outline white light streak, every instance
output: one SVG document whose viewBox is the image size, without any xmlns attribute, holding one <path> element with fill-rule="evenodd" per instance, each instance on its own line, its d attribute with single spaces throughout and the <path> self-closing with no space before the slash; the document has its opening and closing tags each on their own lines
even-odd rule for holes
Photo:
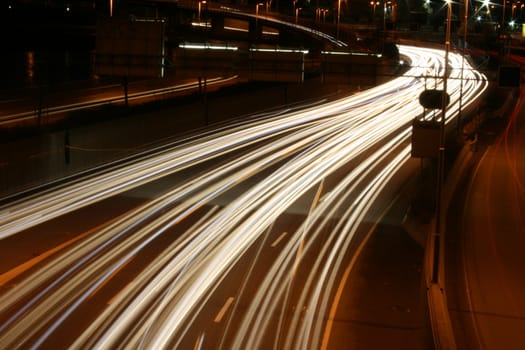
<svg viewBox="0 0 525 350">
<path fill-rule="evenodd" d="M 328 232 L 315 255 L 300 296 L 294 303 L 306 306 L 293 314 L 288 329 L 277 338 L 288 349 L 319 348 L 323 334 L 323 318 L 329 306 L 339 271 L 343 268 L 343 257 L 363 220 L 378 220 L 374 209 L 388 183 L 410 159 L 411 121 L 423 113 L 417 97 L 425 87 L 424 76 L 435 77 L 436 89 L 443 85 L 440 77 L 444 72 L 443 51 L 401 45 L 400 52 L 409 60 L 406 74 L 374 88 L 344 98 L 260 118 L 218 129 L 213 133 L 191 137 L 172 147 L 128 162 L 122 166 L 0 208 L 0 231 L 3 237 L 13 235 L 37 224 L 133 188 L 198 165 L 207 168 L 198 175 L 183 178 L 175 188 L 136 208 L 58 257 L 0 297 L 1 341 L 5 347 L 41 345 L 84 302 L 132 259 L 178 224 L 228 193 L 229 199 L 202 217 L 155 257 L 144 270 L 113 298 L 111 303 L 72 344 L 72 348 L 100 348 L 127 347 L 171 348 L 179 344 L 217 287 L 241 258 L 267 231 L 283 213 L 290 211 L 300 198 L 318 187 L 320 181 L 343 169 L 351 170 L 312 207 L 308 216 L 294 232 L 282 233 L 270 246 L 275 247 L 286 237 L 286 242 L 273 251 L 275 256 L 245 313 L 239 328 L 230 330 L 234 348 L 261 348 L 265 334 L 272 331 L 273 316 L 281 313 L 282 302 L 291 279 L 299 244 L 303 246 L 301 255 L 312 254 L 315 240 Z M 460 90 L 461 55 L 449 54 L 450 76 L 448 86 L 451 102 L 447 112 L 447 124 L 457 115 Z M 463 109 L 477 99 L 487 86 L 486 77 L 466 66 L 463 90 Z M 23 300 L 26 305 L 9 314 L 10 307 Z M 225 314 L 234 301 L 232 296 L 223 307 Z M 221 165 L 207 166 L 214 160 L 221 156 Z M 435 115 L 431 112 L 421 117 L 428 119 Z"/>
</svg>

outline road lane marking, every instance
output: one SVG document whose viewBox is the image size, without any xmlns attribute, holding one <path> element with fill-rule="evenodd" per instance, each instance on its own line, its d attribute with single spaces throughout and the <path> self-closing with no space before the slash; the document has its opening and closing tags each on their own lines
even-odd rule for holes
<svg viewBox="0 0 525 350">
<path fill-rule="evenodd" d="M 377 228 L 377 224 L 374 224 L 367 232 L 358 246 L 344 272 L 339 284 L 331 306 L 327 321 L 326 323 L 320 350 L 327 350 L 330 337 L 338 306 L 342 297 L 342 293 L 352 270 L 365 246 Z M 378 223 L 384 218 L 386 214 L 399 199 L 399 195 L 397 195 L 383 211 L 379 217 Z"/>
<path fill-rule="evenodd" d="M 271 245 L 272 248 L 275 248 L 284 238 L 288 233 L 287 232 L 283 232 Z"/>
<path fill-rule="evenodd" d="M 332 192 L 328 192 L 326 193 L 319 199 L 319 203 L 320 203 L 324 202 L 331 193 Z"/>
<path fill-rule="evenodd" d="M 197 339 L 194 346 L 194 350 L 198 350 L 202 349 L 202 345 L 204 340 L 204 333 L 201 333 L 199 337 Z"/>
<path fill-rule="evenodd" d="M 300 262 L 302 258 L 304 248 L 306 232 L 310 225 L 310 217 L 312 213 L 318 204 L 324 188 L 324 183 L 325 179 L 323 178 L 320 182 L 316 193 L 312 203 L 305 221 L 304 228 L 302 231 L 301 237 L 300 244 L 297 251 L 296 257 L 292 271 L 292 277 L 295 277 Z"/>
<path fill-rule="evenodd" d="M 111 305 L 117 298 L 120 295 L 126 290 L 128 289 L 133 282 L 130 282 L 116 294 L 107 302 L 107 305 Z"/>
<path fill-rule="evenodd" d="M 327 321 L 325 328 L 321 345 L 321 350 L 327 350 L 328 348 L 329 337 L 330 337 L 333 324 L 338 306 L 342 297 L 342 293 L 349 277 L 350 273 L 355 265 L 357 260 L 365 246 L 368 241 L 378 225 L 374 224 L 371 228 L 366 234 L 364 238 L 361 242 L 357 248 L 345 270 L 339 284 L 335 295 L 332 304 Z"/>
<path fill-rule="evenodd" d="M 23 273 L 50 256 L 72 244 L 88 235 L 92 234 L 94 232 L 100 228 L 96 228 L 88 231 L 70 240 L 65 242 L 60 245 L 37 256 L 6 272 L 0 276 L 0 286 L 2 286 Z"/>
<path fill-rule="evenodd" d="M 92 292 L 89 296 L 88 299 L 92 298 L 97 292 L 101 289 L 114 277 L 130 263 L 134 260 L 136 256 L 133 256 L 133 257 L 129 259 L 120 266 L 114 271 L 106 278 L 105 278 L 103 283 L 102 283 L 94 290 Z M 111 302 L 114 298 L 114 297 L 110 300 Z"/>
<path fill-rule="evenodd" d="M 221 309 L 217 315 L 214 320 L 215 323 L 220 323 L 222 319 L 228 310 L 232 303 L 233 303 L 234 299 L 233 297 L 229 297 L 226 302 Z"/>
<path fill-rule="evenodd" d="M 118 217 L 91 229 L 82 234 L 81 234 L 70 240 L 65 242 L 60 245 L 37 256 L 0 275 L 0 287 L 4 285 L 13 279 L 17 277 L 37 264 L 61 250 L 81 239 L 98 231 L 104 227 L 110 225 L 118 219 Z"/>
</svg>

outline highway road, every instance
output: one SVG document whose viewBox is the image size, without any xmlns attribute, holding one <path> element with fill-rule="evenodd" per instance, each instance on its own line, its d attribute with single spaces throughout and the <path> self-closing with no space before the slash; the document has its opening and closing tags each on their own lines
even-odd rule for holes
<svg viewBox="0 0 525 350">
<path fill-rule="evenodd" d="M 88 177 L 17 200 L 0 208 L 0 237 L 6 258 L 2 265 L 0 307 L 0 343 L 2 348 L 69 346 L 84 348 L 144 347 L 149 348 L 338 348 L 332 334 L 345 284 L 360 252 L 396 201 L 404 184 L 418 165 L 410 156 L 411 121 L 417 116 L 427 119 L 440 116 L 432 112 L 424 114 L 417 98 L 428 82 L 426 78 L 444 75 L 443 51 L 406 46 L 399 46 L 410 67 L 404 75 L 372 89 L 334 101 L 259 116 L 188 138 L 132 158 L 127 162 Z M 476 101 L 487 87 L 487 79 L 465 64 L 462 107 Z M 446 123 L 452 123 L 458 108 L 461 79 L 449 79 L 448 90 L 452 99 Z M 451 77 L 460 77 L 462 62 L 460 55 L 450 54 Z M 34 257 L 18 260 L 25 245 L 40 249 Z M 438 89 L 442 79 L 434 79 Z"/>
<path fill-rule="evenodd" d="M 487 121 L 480 133 L 476 152 L 480 158 L 466 182 L 465 189 L 462 194 L 456 197 L 451 228 L 449 234 L 451 247 L 447 267 L 447 286 L 450 290 L 450 309 L 455 332 L 461 348 L 499 349 L 521 349 L 525 343 L 525 291 L 525 281 L 522 276 L 525 266 L 525 258 L 523 253 L 525 228 L 524 216 L 525 206 L 525 172 L 523 157 L 525 151 L 524 136 L 523 105 L 525 89 L 521 88 L 521 94 L 517 104 L 509 115 Z"/>
</svg>

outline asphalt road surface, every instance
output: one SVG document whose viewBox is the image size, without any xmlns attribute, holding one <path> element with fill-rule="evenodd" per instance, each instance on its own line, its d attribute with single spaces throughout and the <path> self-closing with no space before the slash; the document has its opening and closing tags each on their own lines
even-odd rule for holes
<svg viewBox="0 0 525 350">
<path fill-rule="evenodd" d="M 375 88 L 340 99 L 264 113 L 247 120 L 190 135 L 69 182 L 4 204 L 0 213 L 1 248 L 10 259 L 3 260 L 2 291 L 0 297 L 0 344 L 8 348 L 29 346 L 51 348 L 64 346 L 105 348 L 117 346 L 163 348 L 346 348 L 348 344 L 372 349 L 380 342 L 392 348 L 406 348 L 408 342 L 416 348 L 429 346 L 421 273 L 422 250 L 403 229 L 410 203 L 410 191 L 415 185 L 419 161 L 410 157 L 411 122 L 415 117 L 434 118 L 434 112 L 422 115 L 418 97 L 426 83 L 425 74 L 438 75 L 443 69 L 443 51 L 404 46 L 400 49 L 411 61 L 407 74 Z M 471 78 L 463 89 L 463 106 L 476 100 L 488 85 L 484 76 L 470 69 Z M 459 79 L 449 84 L 453 101 L 449 109 L 451 116 L 458 111 Z M 462 63 L 458 55 L 451 55 L 449 64 L 455 67 Z M 398 248 L 396 255 L 388 247 Z"/>
<path fill-rule="evenodd" d="M 456 200 L 449 238 L 451 250 L 447 270 L 447 290 L 450 290 L 450 311 L 459 347 L 473 349 L 522 349 L 525 344 L 525 255 L 523 254 L 525 245 L 525 165 L 523 161 L 525 152 L 523 94 L 523 88 L 517 105 L 509 114 L 497 119 L 489 120 L 480 132 L 478 144 L 475 153 L 479 160 Z"/>
</svg>

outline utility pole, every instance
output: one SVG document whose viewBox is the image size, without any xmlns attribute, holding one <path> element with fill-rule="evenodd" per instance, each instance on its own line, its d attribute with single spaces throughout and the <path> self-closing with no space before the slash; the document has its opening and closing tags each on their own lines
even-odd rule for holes
<svg viewBox="0 0 525 350">
<path fill-rule="evenodd" d="M 451 0 L 447 0 L 447 20 L 445 44 L 445 62 L 443 82 L 442 105 L 442 113 L 440 127 L 440 134 L 438 160 L 437 188 L 436 201 L 436 214 L 434 244 L 434 263 L 432 275 L 432 283 L 439 283 L 439 263 L 442 252 L 441 245 L 443 237 L 442 230 L 444 226 L 442 222 L 442 216 L 444 215 L 442 205 L 444 172 L 445 158 L 445 136 L 446 116 L 448 100 L 447 96 L 447 77 L 449 72 L 448 65 L 448 59 L 450 47 L 451 15 Z"/>
<path fill-rule="evenodd" d="M 460 125 L 462 114 L 462 100 L 463 96 L 464 74 L 464 68 L 465 56 L 467 36 L 468 24 L 468 20 L 469 2 L 468 0 L 464 0 L 465 2 L 464 14 L 463 23 L 463 39 L 462 56 L 461 79 L 460 91 L 459 108 L 458 118 L 457 125 L 459 131 Z"/>
</svg>

